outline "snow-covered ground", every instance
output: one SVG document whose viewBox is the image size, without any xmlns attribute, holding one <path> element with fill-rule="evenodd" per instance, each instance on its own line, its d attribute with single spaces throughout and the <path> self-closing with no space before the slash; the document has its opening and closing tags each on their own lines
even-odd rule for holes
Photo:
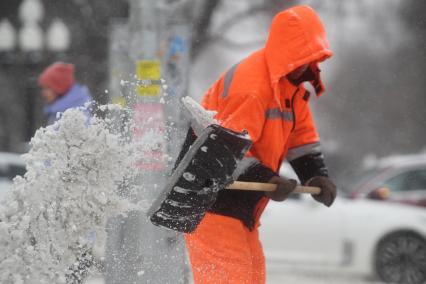
<svg viewBox="0 0 426 284">
<path fill-rule="evenodd" d="M 383 283 L 377 281 L 365 279 L 363 276 L 355 275 L 342 275 L 337 273 L 333 273 L 315 274 L 297 271 L 285 270 L 280 271 L 269 271 L 267 275 L 267 279 L 266 283 L 269 284 L 297 283 L 300 284 L 343 284 L 341 283 L 350 284 L 378 284 Z M 86 281 L 85 284 L 104 284 L 105 282 L 101 276 L 94 276 Z"/>
<path fill-rule="evenodd" d="M 307 270 L 294 269 L 294 267 L 284 266 L 279 268 L 273 267 L 267 267 L 266 284 L 280 284 L 287 283 L 291 284 L 295 283 L 302 284 L 374 284 L 381 284 L 384 282 L 369 278 L 363 275 L 356 274 L 335 270 L 328 270 L 320 271 L 316 270 L 315 272 Z M 96 274 L 88 278 L 83 284 L 105 284 L 104 277 L 100 274 Z M 187 284 L 193 284 L 192 280 L 191 282 Z"/>
<path fill-rule="evenodd" d="M 318 272 L 314 273 L 305 271 L 299 271 L 291 269 L 283 269 L 279 271 L 268 270 L 267 275 L 267 279 L 266 283 L 271 284 L 293 283 L 306 284 L 321 284 L 319 283 L 328 284 L 374 284 L 383 283 L 367 279 L 361 275 L 340 273 L 335 271 L 331 272 L 326 271 L 319 273 Z"/>
</svg>

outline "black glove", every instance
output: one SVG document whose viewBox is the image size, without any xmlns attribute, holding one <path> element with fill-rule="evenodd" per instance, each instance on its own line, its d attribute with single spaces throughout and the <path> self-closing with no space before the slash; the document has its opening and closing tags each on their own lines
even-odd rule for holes
<svg viewBox="0 0 426 284">
<path fill-rule="evenodd" d="M 277 188 L 275 191 L 269 192 L 265 192 L 265 195 L 271 199 L 280 202 L 286 200 L 290 194 L 294 191 L 297 185 L 296 181 L 292 179 L 285 179 L 278 176 L 273 176 L 268 182 L 270 183 L 277 184 Z"/>
<path fill-rule="evenodd" d="M 302 184 L 309 186 L 315 186 L 321 188 L 322 192 L 318 195 L 312 195 L 316 201 L 320 202 L 327 206 L 331 206 L 336 196 L 336 187 L 332 181 L 328 177 L 328 171 L 325 165 L 322 153 L 319 151 L 315 151 L 297 158 L 290 161 L 291 166 L 292 166 L 299 178 Z"/>
<path fill-rule="evenodd" d="M 321 188 L 321 193 L 318 195 L 312 195 L 315 200 L 329 207 L 331 206 L 336 197 L 336 187 L 332 181 L 327 177 L 323 176 L 317 176 L 312 178 L 307 182 L 306 183 L 307 186 L 313 186 Z"/>
<path fill-rule="evenodd" d="M 328 170 L 324 162 L 323 154 L 319 151 L 307 154 L 297 158 L 290 161 L 292 167 L 296 173 L 301 183 L 302 184 L 306 184 L 307 181 L 314 177 L 319 176 L 328 176 Z"/>
</svg>

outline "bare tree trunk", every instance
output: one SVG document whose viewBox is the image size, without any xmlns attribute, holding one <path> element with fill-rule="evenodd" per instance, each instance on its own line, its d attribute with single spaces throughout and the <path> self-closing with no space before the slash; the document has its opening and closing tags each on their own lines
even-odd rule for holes
<svg viewBox="0 0 426 284">
<path fill-rule="evenodd" d="M 201 9 L 199 16 L 195 21 L 192 40 L 191 45 L 191 57 L 193 60 L 197 57 L 204 46 L 208 44 L 209 40 L 210 40 L 209 29 L 214 12 L 221 2 L 221 0 L 209 0 L 205 2 Z"/>
</svg>

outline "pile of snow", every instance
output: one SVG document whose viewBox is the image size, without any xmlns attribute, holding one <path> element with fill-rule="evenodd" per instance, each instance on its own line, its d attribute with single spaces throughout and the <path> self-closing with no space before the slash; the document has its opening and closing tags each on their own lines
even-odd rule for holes
<svg viewBox="0 0 426 284">
<path fill-rule="evenodd" d="M 135 148 L 128 134 L 133 126 L 130 122 L 117 131 L 117 121 L 95 117 L 88 123 L 85 115 L 80 110 L 72 109 L 65 112 L 60 120 L 52 126 L 38 130 L 31 142 L 32 147 L 29 153 L 24 156 L 27 164 L 27 172 L 24 177 L 16 177 L 10 193 L 0 204 L 0 283 L 65 283 L 65 275 L 70 265 L 74 263 L 82 248 L 94 245 L 87 236 L 96 232 L 96 244 L 101 246 L 105 238 L 105 223 L 110 216 L 122 213 L 136 206 L 119 197 L 119 188 L 126 184 L 137 174 L 134 166 Z M 111 109 L 117 107 L 106 106 Z"/>
</svg>

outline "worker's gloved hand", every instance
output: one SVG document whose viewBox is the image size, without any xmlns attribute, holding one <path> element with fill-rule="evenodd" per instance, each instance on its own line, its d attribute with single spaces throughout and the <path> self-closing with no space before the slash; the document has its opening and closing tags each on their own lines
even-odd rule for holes
<svg viewBox="0 0 426 284">
<path fill-rule="evenodd" d="M 270 192 L 266 192 L 265 195 L 271 199 L 278 202 L 286 200 L 291 193 L 293 192 L 296 187 L 297 183 L 295 180 L 291 179 L 285 179 L 278 176 L 274 176 L 267 182 L 270 183 L 277 184 L 277 189 L 274 191 Z"/>
<path fill-rule="evenodd" d="M 307 181 L 306 184 L 308 186 L 312 186 L 321 188 L 321 193 L 318 195 L 312 195 L 315 200 L 327 206 L 328 207 L 330 207 L 334 201 L 336 196 L 336 187 L 332 181 L 327 177 L 323 176 L 316 176 Z"/>
</svg>

